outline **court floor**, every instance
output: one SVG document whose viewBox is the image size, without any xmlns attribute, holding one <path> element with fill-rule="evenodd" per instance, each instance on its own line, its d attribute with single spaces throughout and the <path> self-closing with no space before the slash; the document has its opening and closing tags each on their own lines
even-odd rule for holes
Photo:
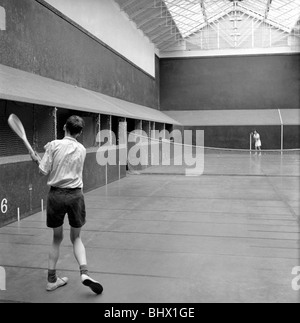
<svg viewBox="0 0 300 323">
<path fill-rule="evenodd" d="M 0 301 L 5 302 L 49 302 L 152 303 L 168 302 L 185 303 L 220 302 L 300 302 L 299 292 L 292 290 L 292 269 L 300 264 L 299 221 L 300 214 L 299 181 L 299 157 L 283 158 L 264 156 L 250 156 L 242 158 L 213 158 L 208 155 L 206 171 L 203 176 L 189 177 L 173 174 L 152 174 L 149 168 L 148 174 L 130 175 L 124 179 L 86 194 L 88 222 L 83 231 L 83 240 L 86 246 L 90 273 L 105 286 L 103 295 L 96 296 L 80 283 L 77 264 L 74 258 L 66 227 L 57 274 L 69 277 L 69 285 L 54 292 L 46 292 L 47 256 L 51 239 L 51 231 L 45 227 L 45 214 L 39 213 L 0 229 L 0 264 L 5 268 L 7 275 L 6 291 L 0 291 Z"/>
</svg>

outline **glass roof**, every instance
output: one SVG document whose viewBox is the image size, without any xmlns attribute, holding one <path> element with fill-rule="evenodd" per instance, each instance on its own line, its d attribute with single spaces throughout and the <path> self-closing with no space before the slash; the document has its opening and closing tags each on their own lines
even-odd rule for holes
<svg viewBox="0 0 300 323">
<path fill-rule="evenodd" d="M 179 30 L 184 38 L 189 36 L 222 17 L 227 13 L 236 10 L 246 11 L 249 15 L 253 14 L 256 18 L 260 18 L 266 22 L 278 26 L 276 27 L 289 33 L 299 20 L 300 14 L 300 0 L 242 0 L 238 1 L 222 0 L 164 0 Z"/>
</svg>

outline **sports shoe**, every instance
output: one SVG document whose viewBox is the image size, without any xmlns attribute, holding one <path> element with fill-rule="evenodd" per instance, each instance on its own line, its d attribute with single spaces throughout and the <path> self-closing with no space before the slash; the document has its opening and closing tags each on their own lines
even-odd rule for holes
<svg viewBox="0 0 300 323">
<path fill-rule="evenodd" d="M 57 277 L 57 281 L 54 283 L 52 283 L 48 282 L 46 290 L 49 291 L 53 291 L 59 288 L 64 286 L 68 283 L 68 279 L 67 277 L 61 278 Z"/>
<path fill-rule="evenodd" d="M 87 275 L 83 274 L 81 277 L 82 284 L 90 288 L 94 293 L 98 295 L 102 294 L 103 290 L 103 289 L 102 285 L 98 282 L 94 280 Z"/>
</svg>

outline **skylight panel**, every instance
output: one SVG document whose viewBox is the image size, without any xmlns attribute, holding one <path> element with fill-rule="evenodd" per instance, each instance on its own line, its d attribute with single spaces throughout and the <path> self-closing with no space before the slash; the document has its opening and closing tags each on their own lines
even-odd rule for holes
<svg viewBox="0 0 300 323">
<path fill-rule="evenodd" d="M 300 0 L 273 0 L 270 9 L 269 13 L 268 18 L 273 20 L 277 22 L 290 29 L 290 30 L 293 28 L 297 21 L 300 15 Z"/>
<path fill-rule="evenodd" d="M 187 1 L 189 0 L 165 0 L 165 3 L 176 24 L 177 27 L 182 34 L 184 38 L 197 31 L 198 31 L 201 25 L 204 21 L 204 17 L 203 17 L 199 0 Z"/>
</svg>

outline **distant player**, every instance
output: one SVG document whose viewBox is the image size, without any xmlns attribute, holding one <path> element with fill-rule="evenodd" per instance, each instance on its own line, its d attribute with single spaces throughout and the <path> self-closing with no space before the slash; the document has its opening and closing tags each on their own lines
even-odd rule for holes
<svg viewBox="0 0 300 323">
<path fill-rule="evenodd" d="M 65 215 L 68 214 L 70 229 L 70 238 L 73 245 L 74 255 L 79 265 L 81 278 L 82 283 L 86 286 L 90 287 L 93 292 L 97 294 L 102 294 L 103 288 L 100 283 L 94 280 L 89 276 L 88 272 L 85 248 L 80 236 L 81 230 L 86 221 L 86 214 L 84 197 L 82 191 L 83 185 L 82 176 L 84 163 L 86 155 L 86 149 L 75 139 L 80 136 L 84 127 L 84 123 L 83 119 L 77 116 L 71 116 L 67 121 L 64 127 L 65 137 L 61 140 L 55 140 L 49 143 L 45 147 L 46 151 L 41 161 L 37 155 L 30 156 L 38 163 L 40 172 L 44 175 L 49 175 L 48 180 L 48 184 L 50 187 L 47 204 L 47 226 L 53 229 L 53 241 L 51 250 L 49 254 L 47 291 L 53 291 L 67 284 L 69 278 L 61 278 L 56 276 L 56 267 L 59 256 L 60 246 L 63 239 L 63 227 Z"/>
<path fill-rule="evenodd" d="M 259 133 L 255 130 L 253 133 L 253 137 L 255 142 L 255 148 L 256 152 L 255 154 L 256 156 L 258 151 L 259 151 L 259 155 L 261 155 L 261 147 L 262 145 Z"/>
</svg>

